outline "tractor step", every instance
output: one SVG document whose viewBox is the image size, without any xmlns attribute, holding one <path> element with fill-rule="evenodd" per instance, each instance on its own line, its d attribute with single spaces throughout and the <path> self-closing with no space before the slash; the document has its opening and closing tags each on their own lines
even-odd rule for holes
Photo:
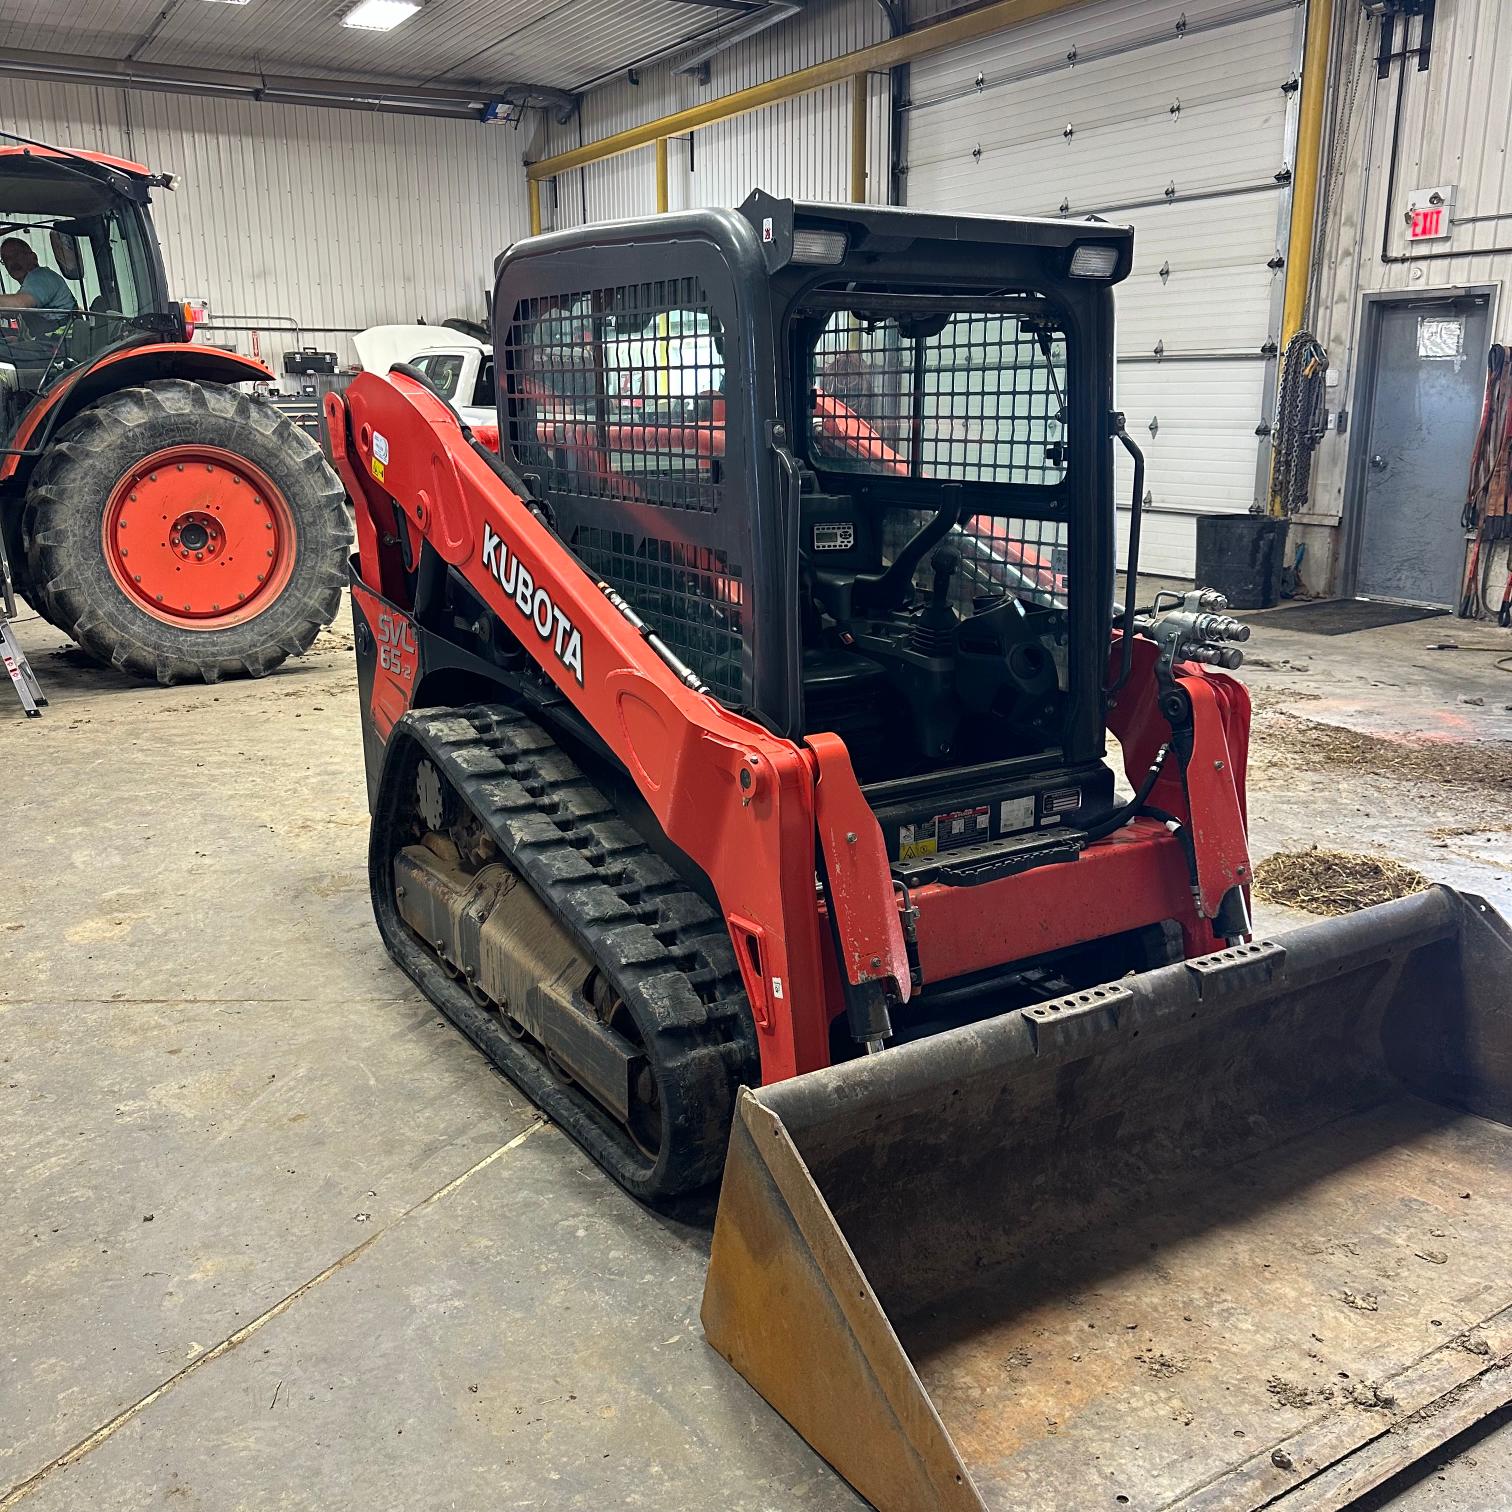
<svg viewBox="0 0 1512 1512">
<path fill-rule="evenodd" d="M 646 1201 L 673 1197 L 708 1184 L 719 1175 L 738 1089 L 759 1079 L 752 1021 L 724 920 L 645 843 L 543 728 L 503 705 L 408 713 L 394 728 L 373 813 L 369 882 L 380 929 L 394 959 L 446 1016 L 629 1191 Z"/>
</svg>

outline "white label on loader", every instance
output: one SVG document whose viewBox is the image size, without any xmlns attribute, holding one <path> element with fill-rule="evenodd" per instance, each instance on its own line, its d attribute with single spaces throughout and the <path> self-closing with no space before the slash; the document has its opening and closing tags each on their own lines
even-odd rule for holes
<svg viewBox="0 0 1512 1512">
<path fill-rule="evenodd" d="M 780 976 L 773 976 L 771 979 L 772 995 L 775 1000 L 781 1000 L 783 997 L 783 983 Z"/>
<path fill-rule="evenodd" d="M 386 466 L 390 459 L 390 447 L 388 439 L 381 432 L 373 431 L 372 450 L 373 455 L 378 461 Z"/>
<path fill-rule="evenodd" d="M 1000 804 L 1000 832 L 1005 835 L 1034 827 L 1035 813 L 1035 797 L 1031 795 L 1024 797 L 1002 800 Z"/>
</svg>

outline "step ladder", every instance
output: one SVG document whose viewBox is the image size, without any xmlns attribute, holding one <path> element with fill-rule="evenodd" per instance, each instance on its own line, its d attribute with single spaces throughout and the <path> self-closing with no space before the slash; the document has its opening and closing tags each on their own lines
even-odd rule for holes
<svg viewBox="0 0 1512 1512">
<path fill-rule="evenodd" d="M 0 658 L 12 682 L 27 718 L 40 717 L 41 708 L 48 704 L 25 654 L 15 636 L 12 626 L 17 610 L 9 561 L 2 536 L 0 539 Z"/>
</svg>

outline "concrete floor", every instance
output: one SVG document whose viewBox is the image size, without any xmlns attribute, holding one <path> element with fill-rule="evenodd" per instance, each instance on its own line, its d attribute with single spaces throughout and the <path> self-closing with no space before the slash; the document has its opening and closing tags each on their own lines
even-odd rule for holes
<svg viewBox="0 0 1512 1512">
<path fill-rule="evenodd" d="M 0 1318 L 0 1509 L 129 1508 L 643 1508 L 766 1512 L 859 1507 L 857 1500 L 704 1344 L 696 1315 L 707 1248 L 707 1207 L 672 1223 L 626 1199 L 420 1000 L 383 954 L 370 920 L 364 871 L 366 816 L 347 621 L 305 658 L 265 681 L 202 689 L 146 690 L 84 663 L 35 618 L 19 626 L 53 706 L 30 724 L 0 689 L 5 790 L 13 808 L 0 909 Z M 1428 651 L 1439 640 L 1512 648 L 1512 634 L 1440 620 L 1327 639 L 1259 625 L 1248 679 L 1259 700 L 1251 794 L 1255 852 L 1302 843 L 1385 849 L 1512 912 L 1512 789 L 1471 782 L 1402 781 L 1372 766 L 1310 769 L 1305 718 L 1382 735 L 1426 733 L 1455 747 L 1512 740 L 1512 681 L 1487 653 Z M 1400 1509 L 1512 1507 L 1512 1430 L 1493 1425 L 1360 1505 Z"/>
</svg>

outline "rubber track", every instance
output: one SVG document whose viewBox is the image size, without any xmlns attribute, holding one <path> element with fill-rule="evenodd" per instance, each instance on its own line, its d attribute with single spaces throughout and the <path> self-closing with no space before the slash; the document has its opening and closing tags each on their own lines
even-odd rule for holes
<svg viewBox="0 0 1512 1512">
<path fill-rule="evenodd" d="M 725 921 L 628 825 L 545 730 L 504 705 L 408 713 L 394 729 L 375 812 L 370 867 L 376 913 L 390 951 L 423 991 L 535 1101 L 633 1194 L 645 1200 L 673 1197 L 716 1181 L 722 1167 L 738 1088 L 760 1079 L 751 1015 Z M 494 1011 L 479 1007 L 399 918 L 393 898 L 393 856 L 412 836 L 403 819 L 413 811 L 414 774 L 423 753 L 492 834 L 506 863 L 524 877 L 631 1011 L 658 1073 L 664 1112 L 663 1144 L 654 1166 L 606 1109 L 552 1073 L 536 1050 L 507 1034 Z"/>
</svg>

